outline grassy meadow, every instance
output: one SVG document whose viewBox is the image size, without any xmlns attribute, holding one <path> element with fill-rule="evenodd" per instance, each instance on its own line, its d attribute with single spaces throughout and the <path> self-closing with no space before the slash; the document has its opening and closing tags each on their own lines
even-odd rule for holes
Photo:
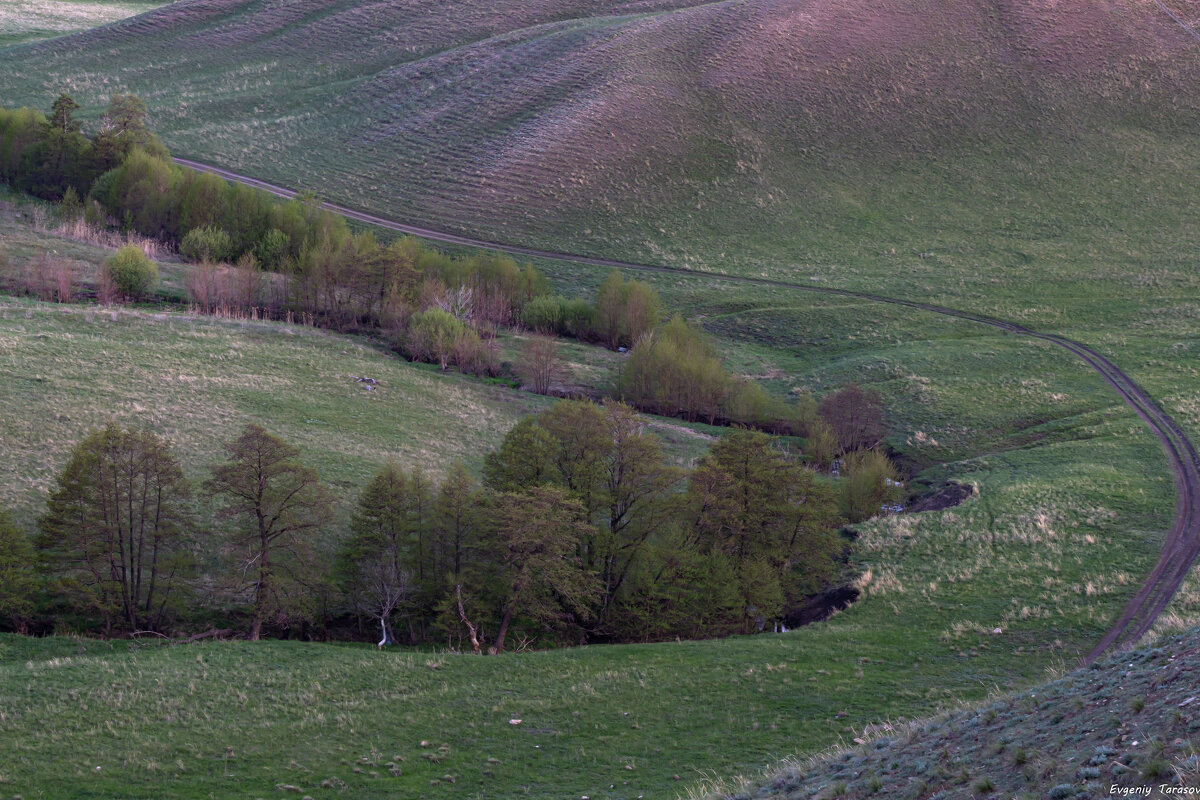
<svg viewBox="0 0 1200 800">
<path fill-rule="evenodd" d="M 720 341 L 729 363 L 782 395 L 825 390 L 851 378 L 874 384 L 887 396 L 894 427 L 889 440 L 921 482 L 959 479 L 977 485 L 980 494 L 953 510 L 881 519 L 863 525 L 853 558 L 863 599 L 828 622 L 786 634 L 703 642 L 592 648 L 480 658 L 452 653 L 378 652 L 368 646 L 227 642 L 171 647 L 145 642 L 0 637 L 0 752 L 12 753 L 0 770 L 0 797 L 148 797 L 268 796 L 290 786 L 314 797 L 674 796 L 713 777 L 757 772 L 793 752 L 812 752 L 852 738 L 873 723 L 919 716 L 1033 682 L 1072 663 L 1102 632 L 1152 561 L 1173 509 L 1173 487 L 1155 440 L 1093 373 L 1062 351 L 959 321 L 858 301 L 702 283 L 686 276 L 650 276 L 672 304 L 687 308 Z M 0 401 L 6 407 L 4 501 L 30 522 L 72 443 L 110 417 L 143 420 L 174 439 L 193 478 L 244 420 L 256 419 L 297 444 L 335 490 L 344 510 L 383 457 L 420 461 L 435 471 L 456 455 L 473 467 L 518 416 L 545 407 L 546 399 L 400 362 L 368 341 L 285 324 L 202 318 L 158 307 L 113 309 L 0 300 Z M 17 265 L 50 251 L 92 271 L 108 251 L 31 228 L 32 208 L 13 204 L 0 218 L 7 259 Z M 570 342 L 564 348 L 580 385 L 611 382 L 617 355 Z M 708 443 L 692 426 L 655 422 L 680 460 L 692 459 Z M 368 395 L 349 380 L 351 374 L 375 376 L 382 389 Z M 184 267 L 167 260 L 163 275 L 178 283 Z M 506 359 L 520 343 L 506 338 Z M 570 275 L 553 276 L 566 290 Z"/>
<path fill-rule="evenodd" d="M 160 0 L 8 0 L 0 9 L 0 46 L 61 36 L 90 29 L 152 10 L 165 4 Z"/>
</svg>

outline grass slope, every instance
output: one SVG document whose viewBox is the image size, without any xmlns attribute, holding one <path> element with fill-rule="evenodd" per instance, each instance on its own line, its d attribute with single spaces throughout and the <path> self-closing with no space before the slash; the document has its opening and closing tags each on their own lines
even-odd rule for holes
<svg viewBox="0 0 1200 800">
<path fill-rule="evenodd" d="M 723 340 L 728 360 L 781 394 L 829 388 L 850 377 L 865 379 L 886 392 L 895 418 L 894 443 L 930 481 L 950 476 L 976 483 L 981 494 L 951 511 L 882 519 L 863 526 L 856 557 L 864 598 L 830 622 L 786 635 L 645 647 L 595 648 L 490 659 L 271 642 L 155 648 L 64 639 L 4 639 L 0 653 L 0 752 L 9 753 L 0 790 L 28 797 L 266 795 L 282 783 L 317 796 L 358 796 L 493 797 L 583 795 L 617 798 L 668 794 L 709 775 L 756 771 L 792 751 L 811 752 L 880 720 L 913 717 L 983 696 L 994 687 L 1019 688 L 1079 656 L 1104 629 L 1153 558 L 1173 505 L 1171 482 L 1152 438 L 1091 372 L 1059 351 L 956 321 L 853 302 L 740 287 L 724 291 L 675 276 L 660 276 L 659 287 Z M 11 299 L 0 302 L 0 394 L 4 405 L 5 499 L 30 519 L 72 442 L 107 418 L 144 419 L 177 440 L 194 475 L 244 419 L 257 418 L 297 443 L 337 490 L 344 508 L 385 453 L 435 466 L 456 453 L 474 463 L 514 418 L 546 401 L 400 363 L 358 340 L 282 325 L 215 321 L 156 311 L 59 307 Z M 18 266 L 48 250 L 93 270 L 106 251 L 29 228 L 30 208 L 12 208 L 0 215 L 0 232 L 9 261 Z M 571 346 L 571 359 L 591 381 L 613 373 L 613 355 Z M 673 425 L 663 425 L 681 459 L 695 454 L 705 441 Z M 379 393 L 361 394 L 346 376 L 366 373 L 382 381 Z M 179 267 L 168 263 L 164 272 L 177 284 Z"/>
<path fill-rule="evenodd" d="M 1197 191 L 1188 176 L 1200 113 L 1200 45 L 1148 0 L 1106 0 L 1100 3 L 890 2 L 819 3 L 814 0 L 752 0 L 748 2 L 492 2 L 418 3 L 186 1 L 70 40 L 11 47 L 0 53 L 0 87 L 8 101 L 43 105 L 63 88 L 94 110 L 115 90 L 135 91 L 146 99 L 164 139 L 179 151 L 385 214 L 515 242 L 748 273 L 815 276 L 847 285 L 912 289 L 911 274 L 927 273 L 938 297 L 983 308 L 1007 281 L 1006 301 L 1027 297 L 1033 286 L 1080 313 L 1076 280 L 1086 276 L 1110 299 L 1136 288 L 1129 274 L 1152 266 L 1179 275 L 1179 255 L 1197 244 L 1185 211 Z"/>
<path fill-rule="evenodd" d="M 1163 797 L 1184 796 L 1200 791 L 1200 714 L 1194 709 L 1200 677 L 1200 631 L 1194 629 L 1156 642 L 1151 647 L 1111 657 L 1091 669 L 1076 671 L 1032 690 L 998 696 L 983 705 L 930 720 L 876 729 L 858 746 L 799 763 L 744 785 L 712 793 L 726 800 L 748 800 L 752 797 L 802 800 L 831 798 L 904 797 L 972 798 L 995 795 L 1017 799 L 1119 796 Z"/>
<path fill-rule="evenodd" d="M 92 28 L 152 10 L 165 4 L 159 0 L 9 0 L 0 9 L 0 45 L 4 45 L 55 37 Z"/>
<path fill-rule="evenodd" d="M 367 340 L 296 325 L 214 319 L 173 310 L 60 306 L 0 295 L 0 405 L 7 409 L 0 427 L 0 502 L 27 523 L 44 510 L 44 499 L 74 445 L 90 430 L 114 420 L 127 424 L 145 424 L 174 441 L 188 473 L 199 480 L 246 421 L 255 421 L 302 449 L 303 456 L 335 490 L 344 519 L 362 487 L 388 457 L 439 474 L 458 458 L 478 473 L 484 457 L 520 417 L 549 407 L 550 399 L 408 362 Z M 8 203 L 0 204 L 0 258 L 18 273 L 45 254 L 71 263 L 77 277 L 88 281 L 111 251 L 37 229 L 28 222 L 39 215 L 38 206 Z M 704 451 L 712 437 L 687 426 L 647 417 L 671 457 L 686 463 Z M 572 347 L 567 360 L 580 376 L 607 375 L 612 367 L 585 348 Z M 164 292 L 180 293 L 185 266 L 168 259 L 163 265 Z M 380 389 L 367 393 L 350 376 L 376 377 Z"/>
<path fill-rule="evenodd" d="M 1192 173 L 1200 120 L 1200 45 L 1149 0 L 944 4 L 921 0 L 827 4 L 808 0 L 729 2 L 494 2 L 416 3 L 187 1 L 69 39 L 0 49 L 0 92 L 8 101 L 44 105 L 67 88 L 94 113 L 113 91 L 135 91 L 147 99 L 156 129 L 179 151 L 384 214 L 520 243 L 877 291 L 995 314 L 1096 345 L 1200 432 L 1195 252 L 1199 245 L 1191 211 L 1200 200 Z M 590 280 L 586 269 L 561 267 L 564 281 Z M 703 303 L 711 282 L 679 292 Z"/>
</svg>

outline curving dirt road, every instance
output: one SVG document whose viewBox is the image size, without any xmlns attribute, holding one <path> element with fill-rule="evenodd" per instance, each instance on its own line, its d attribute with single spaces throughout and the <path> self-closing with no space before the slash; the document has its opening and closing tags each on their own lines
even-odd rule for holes
<svg viewBox="0 0 1200 800">
<path fill-rule="evenodd" d="M 715 272 L 611 260 L 484 241 L 400 223 L 329 203 L 321 203 L 324 208 L 348 218 L 435 241 L 500 251 L 516 255 L 638 271 L 671 273 L 744 284 L 779 287 L 785 289 L 847 297 L 895 305 L 979 323 L 1017 335 L 1046 341 L 1073 353 L 1099 373 L 1150 428 L 1161 442 L 1176 480 L 1177 502 L 1175 521 L 1166 538 L 1158 562 L 1115 622 L 1083 660 L 1084 664 L 1091 664 L 1109 649 L 1131 646 L 1147 633 L 1177 591 L 1200 552 L 1200 459 L 1191 441 L 1170 416 L 1166 414 L 1144 390 L 1106 358 L 1085 345 L 1057 335 L 1042 333 L 1008 321 L 947 307 L 862 292 L 809 285 L 773 279 L 726 275 Z M 176 158 L 176 163 L 263 190 L 284 198 L 295 197 L 294 191 L 191 160 Z"/>
</svg>

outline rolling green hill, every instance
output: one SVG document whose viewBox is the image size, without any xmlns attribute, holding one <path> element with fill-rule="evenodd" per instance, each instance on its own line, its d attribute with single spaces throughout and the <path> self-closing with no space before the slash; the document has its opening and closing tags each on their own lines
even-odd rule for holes
<svg viewBox="0 0 1200 800">
<path fill-rule="evenodd" d="M 1198 235 L 1191 216 L 1200 196 L 1192 177 L 1200 118 L 1200 44 L 1149 0 L 1016 3 L 974 0 L 949 6 L 924 0 L 827 4 L 806 0 L 701 3 L 457 2 L 449 4 L 313 0 L 298 2 L 185 0 L 132 19 L 65 39 L 0 48 L 0 93 L 7 103 L 46 106 L 58 90 L 69 90 L 94 114 L 116 90 L 144 96 L 155 128 L 176 151 L 384 215 L 507 242 L 881 292 L 994 314 L 1097 345 L 1200 433 L 1200 398 L 1194 370 Z M 704 284 L 680 289 L 678 308 L 705 306 L 710 295 Z M 593 281 L 591 268 L 557 267 L 566 283 Z M 807 339 L 831 338 L 834 332 L 815 329 Z"/>
<path fill-rule="evenodd" d="M 778 2 L 660 3 L 188 0 L 69 39 L 0 48 L 0 97 L 43 107 L 64 88 L 94 112 L 117 90 L 144 96 L 165 142 L 185 154 L 389 216 L 520 244 L 858 288 L 982 311 L 1090 343 L 1128 371 L 1195 435 L 1200 432 L 1200 276 L 1195 269 L 1200 45 L 1151 2 Z M 1158 444 L 1094 375 L 1059 351 L 960 323 L 866 302 L 662 275 L 646 278 L 718 338 L 728 360 L 782 394 L 860 379 L 885 391 L 894 423 L 890 443 L 930 481 L 950 476 L 977 484 L 981 494 L 960 508 L 866 524 L 856 556 L 864 598 L 827 624 L 773 638 L 517 655 L 498 660 L 385 654 L 280 643 L 144 650 L 86 642 L 2 640 L 0 750 L 19 754 L 0 773 L 0 793 L 198 797 L 291 784 L 314 796 L 464 796 L 663 796 L 706 774 L 752 771 L 793 751 L 813 752 L 873 724 L 1024 686 L 1087 651 L 1153 561 L 1174 502 Z M 8 301 L 1 322 L 4 406 L 23 409 L 2 448 L 15 454 L 6 496 L 31 508 L 54 459 L 28 444 L 60 391 L 74 410 L 46 427 L 52 454 L 99 414 L 94 399 L 166 418 L 196 386 L 198 453 L 214 414 L 272 413 L 328 474 L 350 484 L 370 471 L 355 455 L 364 444 L 417 453 L 446 434 L 463 453 L 494 436 L 508 410 L 446 418 L 405 405 L 359 410 L 370 436 L 343 438 L 351 395 L 328 362 L 359 359 L 401 386 L 452 386 L 459 399 L 460 382 L 380 366 L 369 347 L 308 331 L 70 311 Z M 131 365 L 138 393 L 172 400 L 144 411 L 97 363 Z M 181 375 L 229 379 L 228 391 L 199 382 L 160 387 L 156 351 Z M 545 264 L 562 289 L 596 283 L 594 269 Z M 1195 621 L 1200 593 L 1193 581 L 1162 630 Z M 492 407 L 497 392 L 463 381 L 461 391 Z M 88 710 L 116 705 L 111 730 L 99 728 Z M 163 684 L 139 691 L 144 675 L 162 676 Z M 275 385 L 295 402 L 276 404 Z"/>
<path fill-rule="evenodd" d="M 84 30 L 146 12 L 164 4 L 161 0 L 9 0 L 0 9 L 0 45 L 50 38 Z"/>
<path fill-rule="evenodd" d="M 523 244 L 748 273 L 810 275 L 845 285 L 910 289 L 915 272 L 937 296 L 978 307 L 987 299 L 1016 307 L 1035 285 L 1045 299 L 1084 313 L 1072 290 L 1082 276 L 1111 298 L 1136 288 L 1128 274 L 1154 268 L 1180 274 L 1179 255 L 1196 244 L 1185 223 L 1195 190 L 1189 176 L 1200 112 L 1200 44 L 1148 0 L 1014 3 L 990 0 L 821 3 L 811 0 L 728 2 L 525 2 L 383 3 L 355 0 L 290 2 L 188 0 L 67 40 L 13 46 L 0 53 L 0 90 L 7 101 L 43 105 L 61 89 L 95 110 L 115 91 L 132 91 L 146 98 L 156 128 L 176 151 L 398 218 Z"/>
<path fill-rule="evenodd" d="M 207 797 L 239 791 L 263 797 L 289 785 L 315 797 L 371 797 L 662 796 L 698 783 L 703 776 L 755 772 L 793 751 L 816 751 L 873 723 L 917 716 L 1034 682 L 1049 668 L 1072 663 L 1103 631 L 1154 558 L 1172 509 L 1172 485 L 1153 438 L 1092 372 L 1056 349 L 921 313 L 798 295 L 784 304 L 765 288 L 718 292 L 710 285 L 706 322 L 725 337 L 727 358 L 781 392 L 832 386 L 854 375 L 887 391 L 898 447 L 919 466 L 943 461 L 924 478 L 955 477 L 978 486 L 979 495 L 948 511 L 883 518 L 862 526 L 854 557 L 863 598 L 828 622 L 786 634 L 697 643 L 587 648 L 493 658 L 279 642 L 145 648 L 144 643 L 0 637 L 0 752 L 13 754 L 0 768 L 0 793 L 27 796 Z M 209 320 L 178 313 L 54 306 L 9 298 L 0 304 L 0 401 L 3 405 L 4 498 L 28 521 L 72 442 L 108 418 L 142 419 L 176 439 L 187 469 L 197 477 L 222 439 L 253 417 L 300 445 L 346 506 L 384 454 L 435 465 L 456 454 L 474 463 L 516 416 L 546 401 L 398 362 L 361 341 L 283 324 Z M 88 264 L 104 252 L 34 231 L 0 214 L 7 258 L 17 264 L 45 249 Z M 661 429 L 684 459 L 706 442 L 669 425 Z M 837 335 L 807 344 L 793 341 L 800 320 Z M 347 374 L 375 375 L 383 387 L 369 396 L 353 387 Z M 1195 587 L 1180 603 L 1172 627 L 1195 617 Z"/>
</svg>

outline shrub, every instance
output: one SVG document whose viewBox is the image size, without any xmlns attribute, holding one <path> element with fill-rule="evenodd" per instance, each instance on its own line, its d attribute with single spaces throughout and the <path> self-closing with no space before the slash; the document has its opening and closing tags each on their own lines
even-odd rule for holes
<svg viewBox="0 0 1200 800">
<path fill-rule="evenodd" d="M 431 308 L 411 317 L 408 330 L 408 348 L 411 355 L 418 360 L 436 362 L 444 371 L 454 356 L 454 344 L 466 329 L 465 325 L 451 314 L 439 308 Z"/>
<path fill-rule="evenodd" d="M 878 451 L 858 450 L 845 456 L 846 474 L 840 485 L 840 509 L 843 516 L 853 523 L 861 522 L 878 514 L 886 506 L 895 502 L 899 494 L 898 474 L 888 458 Z"/>
<path fill-rule="evenodd" d="M 135 298 L 144 296 L 152 289 L 158 279 L 158 270 L 156 264 L 146 256 L 140 248 L 134 245 L 127 245 L 119 250 L 105 262 L 105 272 L 115 291 L 126 297 Z"/>
<path fill-rule="evenodd" d="M 577 297 L 564 300 L 561 306 L 561 332 L 566 335 L 582 339 L 593 335 L 594 318 L 594 309 L 585 299 Z"/>
<path fill-rule="evenodd" d="M 732 378 L 721 364 L 712 345 L 704 335 L 677 315 L 653 335 L 643 337 L 632 350 L 621 378 L 621 390 L 629 400 L 643 408 L 667 415 L 678 415 L 691 420 L 705 419 L 711 423 L 724 412 Z"/>
<path fill-rule="evenodd" d="M 465 327 L 455 336 L 451 350 L 452 360 L 461 371 L 479 376 L 486 375 L 492 376 L 497 373 L 495 350 L 482 340 L 480 336 L 472 329 Z"/>
<path fill-rule="evenodd" d="M 187 260 L 194 262 L 211 261 L 222 261 L 228 259 L 231 254 L 231 241 L 229 235 L 222 229 L 210 227 L 201 227 L 190 230 L 184 237 L 180 244 L 180 255 Z"/>
<path fill-rule="evenodd" d="M 535 298 L 526 303 L 522 311 L 522 321 L 525 326 L 538 333 L 545 334 L 558 333 L 562 331 L 563 319 L 563 307 L 566 301 L 563 297 L 555 295 Z"/>
<path fill-rule="evenodd" d="M 553 383 L 564 378 L 565 371 L 558 357 L 557 344 L 554 338 L 546 336 L 533 336 L 523 345 L 520 364 L 517 371 L 524 385 L 529 386 L 535 393 L 544 395 L 549 393 Z"/>
<path fill-rule="evenodd" d="M 287 257 L 290 244 L 290 240 L 287 234 L 277 228 L 270 228 L 259 240 L 255 246 L 254 252 L 260 264 L 267 270 L 277 270 L 281 269 Z"/>
<path fill-rule="evenodd" d="M 658 324 L 660 317 L 660 301 L 653 289 L 647 284 L 637 281 L 625 281 L 619 272 L 614 270 L 603 283 L 598 292 L 595 316 L 595 325 L 599 334 L 610 348 L 616 349 L 620 345 L 631 347 Z"/>
</svg>

